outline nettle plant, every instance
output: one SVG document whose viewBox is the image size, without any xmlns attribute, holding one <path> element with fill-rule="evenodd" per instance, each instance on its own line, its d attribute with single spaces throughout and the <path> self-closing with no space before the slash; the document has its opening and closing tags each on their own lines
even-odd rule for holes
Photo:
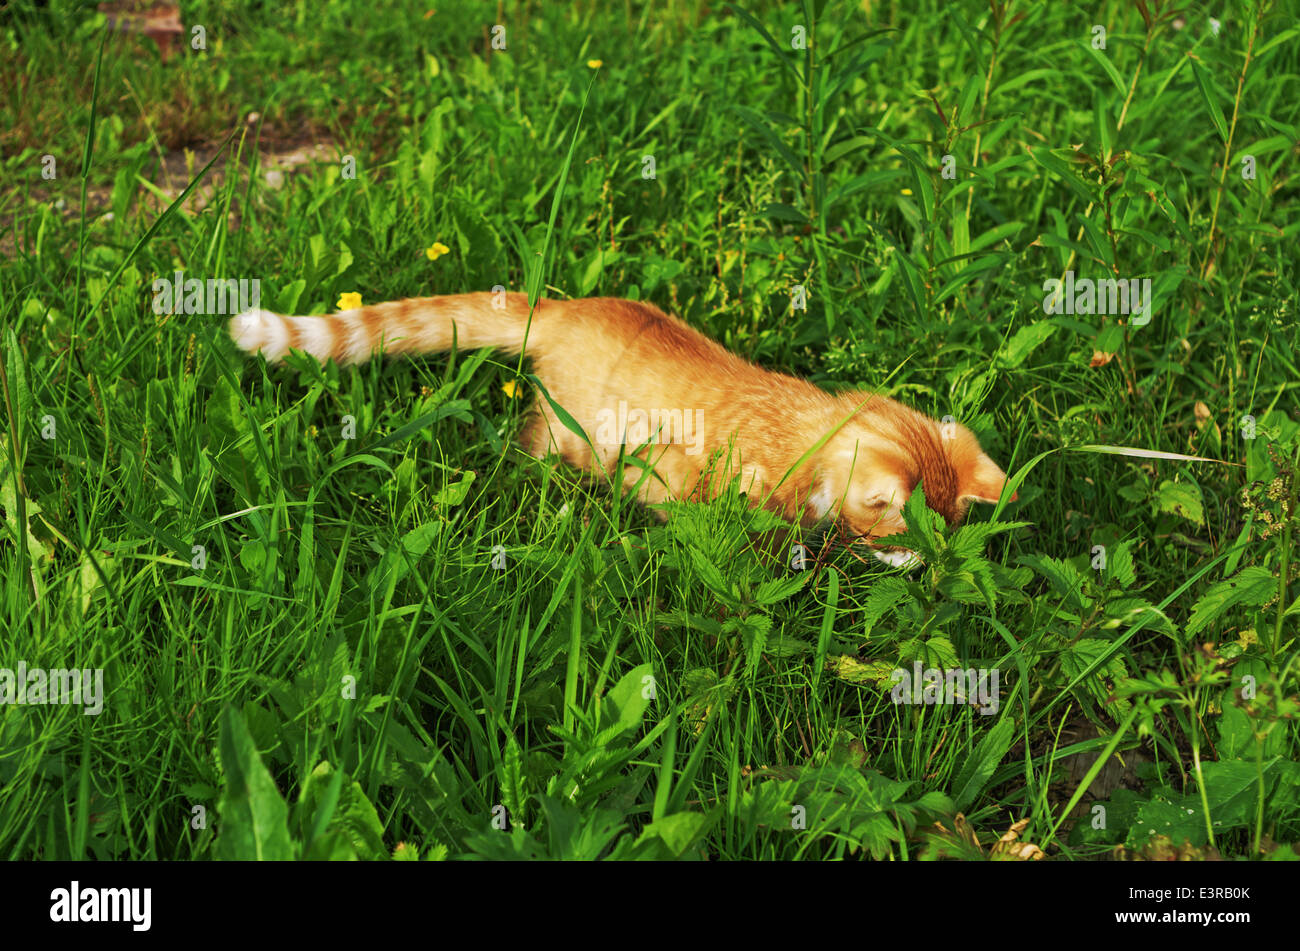
<svg viewBox="0 0 1300 951">
<path fill-rule="evenodd" d="M 984 557 L 988 541 L 996 535 L 1022 528 L 1031 523 L 993 521 L 963 525 L 950 535 L 944 535 L 942 518 L 926 506 L 923 486 L 918 486 L 902 509 L 907 531 L 881 540 L 882 544 L 906 548 L 918 554 L 925 566 L 919 579 L 894 574 L 875 581 L 864 603 L 865 629 L 871 642 L 896 644 L 898 667 L 919 661 L 925 666 L 945 669 L 961 666 L 957 658 L 975 645 L 965 644 L 959 631 L 971 624 L 968 606 L 984 606 L 993 620 L 999 599 L 1018 604 L 1027 600 L 1021 590 L 1032 576 L 1026 568 L 1009 569 Z"/>
<path fill-rule="evenodd" d="M 764 509 L 753 509 L 738 489 L 738 480 L 732 480 L 731 490 L 709 505 L 670 504 L 671 513 L 665 529 L 651 535 L 651 541 L 663 547 L 663 567 L 682 584 L 697 583 L 704 600 L 712 603 L 709 613 L 685 608 L 669 612 L 667 620 L 709 635 L 728 646 L 727 677 L 743 657 L 745 678 L 752 679 L 764 654 L 774 657 L 794 657 L 813 651 L 811 642 L 789 636 L 780 628 L 774 633 L 774 608 L 803 589 L 812 575 L 811 571 L 774 577 L 761 555 L 762 545 L 756 539 L 787 536 L 788 524 Z"/>
<path fill-rule="evenodd" d="M 1295 819 L 1300 810 L 1300 765 L 1287 758 L 1286 726 L 1300 714 L 1300 698 L 1294 694 L 1298 680 L 1293 664 L 1279 674 L 1251 657 L 1229 662 L 1208 643 L 1178 656 L 1178 673 L 1166 669 L 1123 679 L 1116 689 L 1117 698 L 1132 705 L 1116 736 L 1123 735 L 1136 723 L 1138 737 L 1150 737 L 1157 749 L 1168 754 L 1168 761 L 1150 771 L 1142 793 L 1117 789 L 1108 805 L 1110 830 L 1079 830 L 1079 840 L 1121 843 L 1126 849 L 1147 848 L 1166 840 L 1175 845 L 1220 848 L 1224 834 L 1248 829 L 1253 854 L 1265 853 L 1265 815 L 1269 816 L 1268 834 L 1270 839 L 1279 822 Z M 1213 731 L 1206 714 L 1221 713 Z M 1184 765 L 1183 748 L 1190 748 L 1190 769 Z M 1170 729 L 1176 725 L 1182 741 Z"/>
<path fill-rule="evenodd" d="M 1064 679 L 1066 687 L 1095 718 L 1099 708 L 1110 704 L 1115 683 L 1131 668 L 1124 663 L 1132 658 L 1127 649 L 1128 642 L 1144 629 L 1170 635 L 1175 627 L 1162 609 L 1136 594 L 1137 575 L 1132 554 L 1133 540 L 1111 546 L 1095 545 L 1090 551 L 1067 560 L 1039 554 L 1022 556 L 1020 560 L 1046 581 L 1050 596 L 1038 599 L 1039 610 L 1033 625 L 1042 633 L 1036 645 L 1040 658 L 1052 660 L 1031 700 L 1037 700 L 1045 690 L 1060 687 Z"/>
<path fill-rule="evenodd" d="M 1269 843 L 1281 826 L 1300 818 L 1300 766 L 1289 757 L 1300 707 L 1300 680 L 1293 634 L 1300 598 L 1288 601 L 1289 582 L 1295 580 L 1292 540 L 1297 504 L 1297 463 L 1300 459 L 1300 428 L 1284 421 L 1247 453 L 1249 485 L 1241 493 L 1245 523 L 1236 544 L 1184 585 L 1184 589 L 1223 562 L 1223 576 L 1200 596 L 1181 630 L 1160 628 L 1170 635 L 1176 670 L 1166 666 L 1116 680 L 1112 709 L 1123 718 L 1112 738 L 1112 749 L 1135 727 L 1138 738 L 1148 738 L 1160 760 L 1145 769 L 1143 791 L 1117 790 L 1106 804 L 1108 820 L 1101 828 L 1080 824 L 1071 837 L 1075 844 L 1107 844 L 1152 855 L 1171 848 L 1218 850 L 1225 847 L 1225 835 L 1248 835 L 1251 855 L 1275 854 Z M 1232 631 L 1224 622 L 1244 614 L 1247 623 Z M 1195 642 L 1217 629 L 1217 641 Z"/>
<path fill-rule="evenodd" d="M 1288 603 L 1289 585 L 1300 577 L 1300 561 L 1294 558 L 1295 525 L 1300 485 L 1300 426 L 1276 415 L 1276 425 L 1261 427 L 1260 438 L 1246 454 L 1248 484 L 1239 495 L 1246 521 L 1235 544 L 1226 556 L 1223 578 L 1198 599 L 1185 630 L 1189 636 L 1201 634 L 1236 606 L 1254 610 L 1253 625 L 1241 631 L 1242 650 L 1258 644 L 1276 670 L 1277 660 L 1294 641 L 1285 639 L 1288 625 L 1293 631 L 1300 611 L 1300 597 Z M 1256 556 L 1243 565 L 1250 553 Z"/>
</svg>

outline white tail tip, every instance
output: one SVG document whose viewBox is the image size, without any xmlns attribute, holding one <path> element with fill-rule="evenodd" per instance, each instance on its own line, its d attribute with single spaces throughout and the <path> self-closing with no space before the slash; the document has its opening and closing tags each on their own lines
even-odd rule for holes
<svg viewBox="0 0 1300 951">
<path fill-rule="evenodd" d="M 250 353 L 261 353 L 269 360 L 274 361 L 282 357 L 287 347 L 288 337 L 282 316 L 261 309 L 253 309 L 233 317 L 229 326 L 230 335 L 236 344 L 243 350 Z"/>
</svg>

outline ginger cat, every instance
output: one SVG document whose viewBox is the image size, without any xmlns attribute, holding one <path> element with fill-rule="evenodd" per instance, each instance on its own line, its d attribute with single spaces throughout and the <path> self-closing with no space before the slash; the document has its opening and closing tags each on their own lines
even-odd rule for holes
<svg viewBox="0 0 1300 951">
<path fill-rule="evenodd" d="M 860 391 L 832 395 L 801 379 L 756 367 L 653 305 L 621 299 L 539 300 L 531 318 L 524 294 L 499 292 L 458 294 L 380 303 L 327 316 L 282 316 L 254 309 L 232 319 L 229 332 L 240 348 L 275 362 L 293 348 L 343 365 L 365 362 L 377 353 L 422 354 L 488 347 L 513 356 L 525 349 L 540 382 L 592 439 L 592 447 L 558 420 L 548 401 L 539 394 L 521 441 L 539 459 L 552 451 L 583 471 L 612 473 L 621 453 L 653 463 L 654 473 L 645 479 L 644 466 L 625 463 L 621 479 L 647 502 L 713 497 L 726 484 L 714 471 L 736 473 L 750 498 L 786 519 L 812 525 L 828 516 L 888 564 L 914 564 L 912 553 L 874 543 L 905 528 L 900 509 L 920 481 L 928 504 L 952 526 L 960 523 L 970 502 L 997 502 L 1006 481 L 1005 473 L 983 452 L 971 431 L 954 423 L 943 424 L 890 399 Z M 828 433 L 830 437 L 796 468 L 797 461 Z"/>
</svg>

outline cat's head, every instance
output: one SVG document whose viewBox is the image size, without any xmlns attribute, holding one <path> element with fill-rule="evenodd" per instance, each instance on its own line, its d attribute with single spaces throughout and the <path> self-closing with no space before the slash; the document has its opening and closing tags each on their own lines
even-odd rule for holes
<svg viewBox="0 0 1300 951">
<path fill-rule="evenodd" d="M 975 436 L 961 424 L 937 421 L 890 401 L 874 401 L 867 419 L 851 421 L 829 442 L 808 504 L 816 516 L 833 515 L 847 538 L 870 546 L 877 557 L 893 565 L 911 565 L 916 556 L 907 550 L 878 544 L 878 540 L 905 531 L 902 509 L 919 484 L 923 488 L 927 506 L 941 516 L 950 528 L 960 524 L 972 502 L 997 503 L 1006 483 L 1006 474 L 981 448 Z"/>
</svg>

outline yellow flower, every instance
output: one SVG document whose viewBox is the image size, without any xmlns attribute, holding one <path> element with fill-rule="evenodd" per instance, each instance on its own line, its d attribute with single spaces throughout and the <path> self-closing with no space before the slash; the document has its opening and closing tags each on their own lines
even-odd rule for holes
<svg viewBox="0 0 1300 951">
<path fill-rule="evenodd" d="M 603 61 L 599 59 L 589 59 L 586 64 L 589 68 L 594 70 L 599 69 L 603 65 Z"/>
<path fill-rule="evenodd" d="M 356 309 L 362 307 L 362 298 L 359 293 L 351 292 L 346 292 L 341 294 L 335 307 L 342 311 Z"/>
<path fill-rule="evenodd" d="M 517 398 L 519 391 L 518 383 L 514 380 L 510 380 L 503 384 L 502 390 L 508 398 Z"/>
<path fill-rule="evenodd" d="M 443 255 L 449 253 L 450 248 L 440 242 L 434 242 L 425 252 L 427 257 L 430 261 L 434 261 Z"/>
<path fill-rule="evenodd" d="M 911 189 L 907 188 L 901 189 L 901 194 L 907 196 L 911 196 L 913 193 Z"/>
</svg>

